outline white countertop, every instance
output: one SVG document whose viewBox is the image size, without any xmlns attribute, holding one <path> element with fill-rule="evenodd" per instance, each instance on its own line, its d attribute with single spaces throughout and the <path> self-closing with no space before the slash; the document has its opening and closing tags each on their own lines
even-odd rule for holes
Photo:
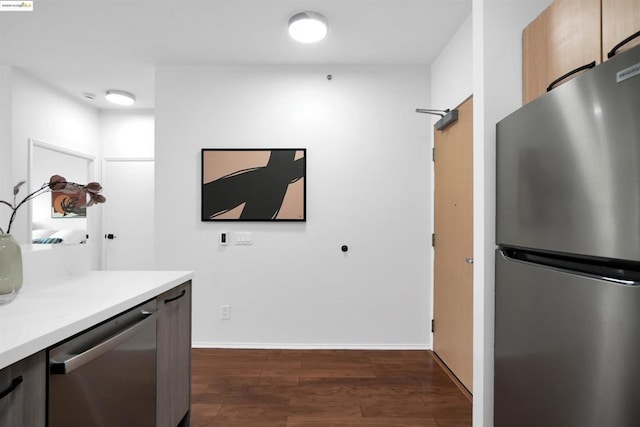
<svg viewBox="0 0 640 427">
<path fill-rule="evenodd" d="M 71 336 L 179 285 L 192 278 L 192 272 L 180 271 L 90 271 L 82 274 L 59 278 L 32 286 L 25 284 L 14 301 L 5 305 L 0 305 L 0 370 L 30 355 L 47 348 Z"/>
</svg>

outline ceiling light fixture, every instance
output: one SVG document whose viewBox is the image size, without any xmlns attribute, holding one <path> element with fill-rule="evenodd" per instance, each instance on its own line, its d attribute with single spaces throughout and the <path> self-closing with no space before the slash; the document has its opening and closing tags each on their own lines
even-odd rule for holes
<svg viewBox="0 0 640 427">
<path fill-rule="evenodd" d="M 106 93 L 106 99 L 112 103 L 120 105 L 126 105 L 126 106 L 134 104 L 136 99 L 134 95 L 128 92 L 119 90 L 108 90 Z"/>
<path fill-rule="evenodd" d="M 328 21 L 324 16 L 316 12 L 307 11 L 294 15 L 289 21 L 289 33 L 292 38 L 303 43 L 313 43 L 322 40 L 327 34 Z"/>
</svg>

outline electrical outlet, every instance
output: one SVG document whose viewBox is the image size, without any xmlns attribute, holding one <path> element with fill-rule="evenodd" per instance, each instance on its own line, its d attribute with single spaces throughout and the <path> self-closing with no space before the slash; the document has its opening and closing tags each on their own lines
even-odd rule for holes
<svg viewBox="0 0 640 427">
<path fill-rule="evenodd" d="M 229 305 L 221 305 L 220 307 L 221 315 L 221 319 L 224 320 L 230 320 L 231 308 L 231 306 Z"/>
</svg>

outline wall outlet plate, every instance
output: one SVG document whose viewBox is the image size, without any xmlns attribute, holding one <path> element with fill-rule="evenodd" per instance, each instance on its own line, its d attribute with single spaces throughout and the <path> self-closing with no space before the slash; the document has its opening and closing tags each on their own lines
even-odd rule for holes
<svg viewBox="0 0 640 427">
<path fill-rule="evenodd" d="M 229 305 L 221 305 L 220 307 L 221 319 L 224 320 L 230 320 L 230 314 L 231 306 Z"/>
</svg>

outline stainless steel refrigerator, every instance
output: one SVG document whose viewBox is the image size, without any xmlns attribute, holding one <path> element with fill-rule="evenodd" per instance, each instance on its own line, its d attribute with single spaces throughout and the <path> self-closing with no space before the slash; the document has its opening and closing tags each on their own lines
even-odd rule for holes
<svg viewBox="0 0 640 427">
<path fill-rule="evenodd" d="M 592 427 L 640 426 L 640 46 L 617 55 L 511 114 L 497 125 L 497 220 L 494 419 L 496 427 Z"/>
</svg>

